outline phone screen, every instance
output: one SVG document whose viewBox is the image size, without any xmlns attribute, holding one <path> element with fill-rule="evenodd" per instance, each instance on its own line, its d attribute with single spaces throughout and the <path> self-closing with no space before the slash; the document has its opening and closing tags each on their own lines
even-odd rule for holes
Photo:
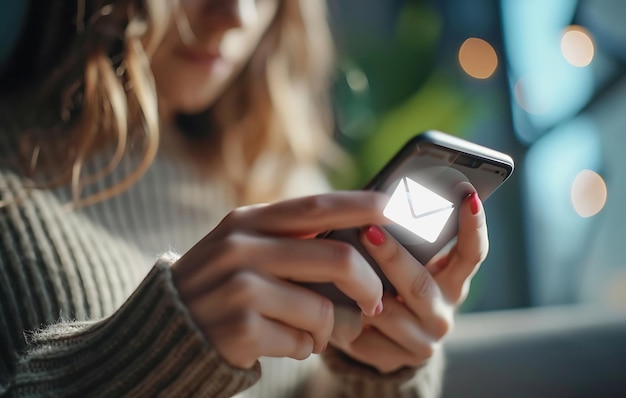
<svg viewBox="0 0 626 398">
<path fill-rule="evenodd" d="M 458 227 L 458 208 L 467 196 L 476 189 L 481 200 L 485 200 L 506 180 L 513 170 L 513 162 L 499 160 L 497 156 L 489 156 L 497 152 L 455 138 L 446 144 L 447 137 L 440 134 L 431 134 L 409 142 L 366 187 L 366 189 L 386 192 L 390 198 L 384 209 L 383 215 L 392 222 L 382 227 L 392 235 L 421 263 L 425 264 L 447 245 L 456 235 Z M 340 240 L 350 243 L 359 251 L 381 278 L 385 291 L 396 291 L 360 242 L 358 229 L 331 230 L 322 238 Z M 332 299 L 337 304 L 354 305 L 354 303 L 331 284 L 310 285 L 317 291 Z"/>
<path fill-rule="evenodd" d="M 389 193 L 390 199 L 384 210 L 384 216 L 395 223 L 384 227 L 422 262 L 426 262 L 456 234 L 458 207 L 466 196 L 472 192 L 472 185 L 483 201 L 494 192 L 507 177 L 510 171 L 507 167 L 476 155 L 472 155 L 429 143 L 415 145 L 411 154 L 405 155 L 388 175 L 378 179 L 370 188 Z"/>
</svg>

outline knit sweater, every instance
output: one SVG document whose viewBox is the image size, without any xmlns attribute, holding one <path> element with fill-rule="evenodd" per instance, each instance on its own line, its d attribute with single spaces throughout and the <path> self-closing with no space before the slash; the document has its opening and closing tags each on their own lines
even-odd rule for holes
<svg viewBox="0 0 626 398">
<path fill-rule="evenodd" d="M 84 397 L 230 397 L 239 394 L 245 397 L 356 397 L 438 396 L 442 369 L 438 356 L 419 369 L 405 369 L 390 375 L 383 375 L 350 360 L 333 348 L 303 361 L 280 358 L 264 358 L 251 369 L 238 369 L 225 362 L 196 326 L 173 284 L 170 267 L 179 256 L 212 228 L 233 204 L 226 190 L 217 188 L 195 173 L 190 165 L 159 154 L 149 172 L 131 189 L 107 201 L 79 210 L 67 210 L 68 189 L 27 191 L 22 178 L 8 167 L 0 166 L 0 201 L 7 204 L 0 208 L 0 396 L 20 397 L 43 396 Z M 0 159 L 8 159 L 14 152 L 1 129 L 11 129 L 5 116 L 0 122 Z M 129 163 L 123 163 L 119 173 L 99 183 L 108 185 L 121 175 Z M 288 195 L 310 193 L 294 184 Z M 293 181 L 316 178 L 310 173 Z"/>
</svg>

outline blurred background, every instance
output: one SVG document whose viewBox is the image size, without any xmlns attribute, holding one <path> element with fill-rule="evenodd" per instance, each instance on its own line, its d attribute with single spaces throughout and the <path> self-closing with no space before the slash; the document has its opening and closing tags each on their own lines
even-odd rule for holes
<svg viewBox="0 0 626 398">
<path fill-rule="evenodd" d="M 443 397 L 626 397 L 626 263 L 624 259 L 626 212 L 621 208 L 626 201 L 625 157 L 626 131 L 626 0 L 335 0 L 330 2 L 338 46 L 339 72 L 334 91 L 337 141 L 354 157 L 356 173 L 333 178 L 337 188 L 357 188 L 367 181 L 412 134 L 435 128 L 508 153 L 516 160 L 516 173 L 485 203 L 490 233 L 490 254 L 477 275 L 451 335 L 445 345 L 447 363 Z"/>
<path fill-rule="evenodd" d="M 626 81 L 624 77 L 626 54 L 626 2 L 619 0 L 337 0 L 330 2 L 339 51 L 339 73 L 334 91 L 338 141 L 355 158 L 357 173 L 333 179 L 338 188 L 357 188 L 370 178 L 412 134 L 429 129 L 438 129 L 511 154 L 518 168 L 511 179 L 485 203 L 489 222 L 491 247 L 489 257 L 475 279 L 463 312 L 581 303 L 600 303 L 626 307 L 626 265 L 622 251 L 625 241 L 622 229 L 626 216 L 620 205 L 626 202 L 626 178 L 620 174 L 626 139 Z"/>
</svg>

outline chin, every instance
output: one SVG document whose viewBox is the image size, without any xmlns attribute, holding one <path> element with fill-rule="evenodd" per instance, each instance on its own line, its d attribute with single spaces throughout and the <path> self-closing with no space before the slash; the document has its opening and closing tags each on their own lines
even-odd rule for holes
<svg viewBox="0 0 626 398">
<path fill-rule="evenodd" d="M 212 106 L 215 101 L 207 101 L 199 103 L 195 103 L 183 104 L 176 108 L 178 114 L 192 115 L 199 114 L 205 111 Z"/>
<path fill-rule="evenodd" d="M 193 90 L 191 89 L 176 93 L 176 95 L 167 96 L 169 102 L 176 111 L 178 113 L 191 115 L 200 113 L 206 110 L 214 104 L 218 98 L 218 94 L 201 93 L 193 92 L 198 90 L 196 85 Z"/>
<path fill-rule="evenodd" d="M 177 113 L 190 114 L 196 114 L 204 111 L 214 104 L 221 94 L 224 84 L 216 79 L 202 79 L 196 78 L 185 71 L 178 71 L 175 75 L 171 76 L 167 79 L 159 79 L 159 75 L 155 76 L 157 89 L 159 96 L 170 109 Z"/>
</svg>

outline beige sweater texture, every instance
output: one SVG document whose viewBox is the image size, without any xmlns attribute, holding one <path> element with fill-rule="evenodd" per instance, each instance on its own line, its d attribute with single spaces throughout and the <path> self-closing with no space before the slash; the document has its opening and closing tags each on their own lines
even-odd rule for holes
<svg viewBox="0 0 626 398">
<path fill-rule="evenodd" d="M 81 210 L 67 210 L 63 205 L 69 201 L 69 190 L 25 192 L 23 179 L 0 161 L 0 200 L 10 203 L 0 209 L 0 397 L 232 397 L 431 397 L 439 395 L 442 373 L 440 353 L 421 369 L 406 369 L 391 375 L 384 375 L 346 360 L 341 353 L 331 348 L 324 354 L 301 361 L 282 358 L 264 358 L 251 370 L 237 369 L 226 363 L 195 325 L 172 283 L 170 267 L 177 257 L 212 229 L 233 204 L 228 194 L 205 181 L 184 163 L 160 154 L 153 166 L 138 184 L 119 196 Z M 286 196 L 311 193 L 301 186 L 315 186 L 316 172 L 302 171 L 289 187 Z M 6 160 L 13 154 L 4 132 L 11 129 L 5 117 L 0 122 L 0 160 Z M 131 164 L 127 162 L 120 165 L 120 171 L 90 189 L 96 190 L 120 177 Z"/>
</svg>

